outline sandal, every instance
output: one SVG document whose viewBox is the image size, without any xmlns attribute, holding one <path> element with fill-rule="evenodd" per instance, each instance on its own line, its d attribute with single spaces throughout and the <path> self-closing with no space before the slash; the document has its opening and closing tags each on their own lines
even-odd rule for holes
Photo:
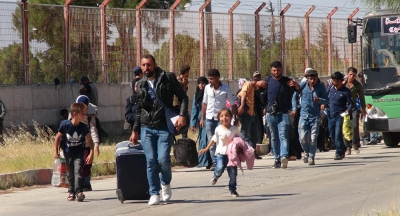
<svg viewBox="0 0 400 216">
<path fill-rule="evenodd" d="M 67 199 L 69 201 L 74 201 L 75 199 L 75 194 L 70 193 Z"/>
<path fill-rule="evenodd" d="M 79 193 L 78 193 L 77 197 L 77 201 L 80 202 L 81 202 L 85 199 L 85 195 L 81 192 Z"/>
</svg>

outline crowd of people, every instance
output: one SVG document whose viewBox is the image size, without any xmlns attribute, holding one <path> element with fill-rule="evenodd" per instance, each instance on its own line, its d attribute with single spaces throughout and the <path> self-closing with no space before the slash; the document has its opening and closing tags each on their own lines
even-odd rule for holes
<svg viewBox="0 0 400 216">
<path fill-rule="evenodd" d="M 140 65 L 134 68 L 135 76 L 131 84 L 132 93 L 127 99 L 124 128 L 131 131 L 130 141 L 135 144 L 140 138 L 146 158 L 150 199 L 148 205 L 155 205 L 163 201 L 169 201 L 172 195 L 171 184 L 172 177 L 170 152 L 175 137 L 168 129 L 164 106 L 179 108 L 179 116 L 175 123 L 176 131 L 188 124 L 190 130 L 198 132 L 197 142 L 199 152 L 198 167 L 204 167 L 214 172 L 210 182 L 215 185 L 226 168 L 229 176 L 229 189 L 232 196 L 239 196 L 236 189 L 237 163 L 231 163 L 232 143 L 244 146 L 249 160 L 262 159 L 255 149 L 257 144 L 263 142 L 264 137 L 268 137 L 274 161 L 272 168 L 287 168 L 290 160 L 302 158 L 304 162 L 311 166 L 316 165 L 316 151 L 322 143 L 322 149 L 329 149 L 327 141 L 334 143 L 335 153 L 333 159 L 340 160 L 353 152 L 360 153 L 359 121 L 366 113 L 362 82 L 358 81 L 357 68 L 349 67 L 346 77 L 342 72 L 334 72 L 326 84 L 320 81 L 317 71 L 310 68 L 305 69 L 304 78 L 300 82 L 283 75 L 282 65 L 278 60 L 270 63 L 270 75 L 263 77 L 259 71 L 254 72 L 251 80 L 239 79 L 239 91 L 234 94 L 229 86 L 220 81 L 220 72 L 215 68 L 208 71 L 207 76 L 198 77 L 195 94 L 193 95 L 191 115 L 188 119 L 189 99 L 187 95 L 190 65 L 183 65 L 178 76 L 157 66 L 155 58 L 147 53 L 141 59 Z M 68 200 L 84 200 L 83 188 L 90 184 L 90 165 L 94 155 L 99 155 L 97 132 L 88 119 L 91 114 L 90 109 L 97 111 L 97 106 L 91 103 L 90 97 L 80 96 L 71 106 L 69 119 L 61 124 L 56 139 L 55 157 L 58 157 L 60 145 L 67 160 L 69 188 Z M 353 134 L 352 139 L 344 139 L 342 131 L 344 115 L 349 115 Z M 80 90 L 82 95 L 88 92 L 98 95 L 94 86 L 87 82 L 87 76 L 80 81 L 86 86 Z M 86 145 L 84 151 L 76 151 L 78 145 Z M 182 137 L 187 138 L 187 132 L 183 132 Z M 328 136 L 320 141 L 321 136 Z M 377 138 L 376 133 L 370 136 Z"/>
</svg>

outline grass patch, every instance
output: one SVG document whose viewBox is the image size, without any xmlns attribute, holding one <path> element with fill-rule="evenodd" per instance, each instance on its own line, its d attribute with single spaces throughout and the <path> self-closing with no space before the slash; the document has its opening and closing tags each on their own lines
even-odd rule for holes
<svg viewBox="0 0 400 216">
<path fill-rule="evenodd" d="M 54 160 L 54 150 L 55 134 L 49 127 L 40 125 L 37 122 L 33 121 L 33 132 L 27 125 L 23 124 L 18 126 L 14 126 L 4 131 L 4 145 L 0 146 L 0 174 L 11 173 L 32 169 L 42 169 L 51 168 Z M 125 137 L 118 137 L 116 138 L 111 138 L 100 145 L 100 153 L 99 158 L 95 156 L 94 161 L 95 164 L 105 162 L 115 162 L 115 146 L 116 142 L 128 139 Z"/>
</svg>

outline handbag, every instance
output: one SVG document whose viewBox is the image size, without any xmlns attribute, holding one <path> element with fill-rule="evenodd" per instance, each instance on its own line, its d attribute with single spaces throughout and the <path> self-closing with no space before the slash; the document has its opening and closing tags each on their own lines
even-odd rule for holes
<svg viewBox="0 0 400 216">
<path fill-rule="evenodd" d="M 152 91 L 156 98 L 161 104 L 163 107 L 165 111 L 165 115 L 167 126 L 169 133 L 175 135 L 179 135 L 188 131 L 189 127 L 189 124 L 186 122 L 186 124 L 179 129 L 181 130 L 176 130 L 176 126 L 174 125 L 177 120 L 177 119 L 179 116 L 180 110 L 174 107 L 170 108 L 165 105 L 162 100 L 161 101 L 153 88 L 149 87 Z M 185 115 L 186 121 L 190 121 L 189 120 L 189 116 L 187 115 Z M 174 123 L 173 121 L 174 119 Z"/>
</svg>

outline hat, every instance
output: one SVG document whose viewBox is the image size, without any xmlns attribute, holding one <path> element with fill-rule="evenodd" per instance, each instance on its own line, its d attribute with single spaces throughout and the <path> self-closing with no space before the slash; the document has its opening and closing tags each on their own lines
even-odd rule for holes
<svg viewBox="0 0 400 216">
<path fill-rule="evenodd" d="M 316 70 L 310 69 L 312 70 L 308 70 L 306 73 L 306 76 L 318 76 L 318 72 Z"/>
<path fill-rule="evenodd" d="M 88 102 L 90 102 L 88 97 L 84 95 L 81 95 L 77 97 L 76 102 L 77 103 L 83 103 L 87 105 L 90 103 Z"/>
<path fill-rule="evenodd" d="M 85 76 L 81 77 L 80 85 L 81 83 L 82 85 L 84 81 L 89 81 L 89 78 L 86 76 Z"/>
<path fill-rule="evenodd" d="M 253 78 L 259 75 L 261 76 L 260 72 L 259 71 L 255 71 L 253 74 Z"/>
<path fill-rule="evenodd" d="M 138 66 L 136 66 L 133 70 L 133 71 L 135 75 L 136 76 L 140 76 L 138 75 L 142 74 L 142 69 Z"/>
<path fill-rule="evenodd" d="M 241 89 L 243 85 L 247 82 L 247 80 L 243 78 L 240 78 L 238 81 L 238 85 L 239 89 Z"/>
<path fill-rule="evenodd" d="M 306 75 L 308 71 L 313 70 L 315 69 L 312 68 L 306 68 L 304 72 Z"/>
</svg>

